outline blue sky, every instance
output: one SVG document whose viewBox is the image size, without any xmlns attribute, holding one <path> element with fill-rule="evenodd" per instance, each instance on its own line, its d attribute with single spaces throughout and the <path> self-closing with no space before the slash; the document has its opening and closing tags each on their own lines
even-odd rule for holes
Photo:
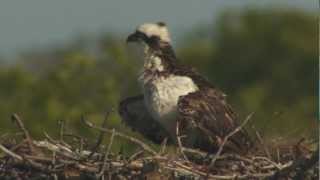
<svg viewBox="0 0 320 180">
<path fill-rule="evenodd" d="M 239 1 L 213 0 L 203 0 L 199 1 L 189 0 L 159 0 L 155 1 L 151 0 L 76 0 L 2 0 L 0 3 L 0 55 L 7 55 L 13 54 L 25 49 L 35 49 L 42 46 L 48 46 L 54 44 L 66 42 L 72 38 L 76 37 L 80 34 L 90 34 L 95 35 L 101 32 L 110 32 L 128 33 L 134 29 L 137 25 L 144 22 L 163 21 L 169 25 L 173 39 L 177 39 L 182 32 L 191 31 L 194 25 L 212 22 L 221 12 L 227 8 L 234 8 L 241 9 L 251 7 L 264 7 L 268 6 L 281 7 L 291 7 L 313 11 L 317 11 L 318 5 L 318 1 L 304 0 L 243 0 Z"/>
</svg>

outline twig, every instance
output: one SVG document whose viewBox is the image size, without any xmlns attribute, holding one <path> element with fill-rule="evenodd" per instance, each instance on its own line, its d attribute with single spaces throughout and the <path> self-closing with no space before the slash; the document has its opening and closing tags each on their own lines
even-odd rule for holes
<svg viewBox="0 0 320 180">
<path fill-rule="evenodd" d="M 158 154 L 151 148 L 146 144 L 142 142 L 142 141 L 130 136 L 123 134 L 119 132 L 115 131 L 115 136 L 119 136 L 120 137 L 128 140 L 138 145 L 144 149 L 146 151 L 153 155 L 154 155 Z M 108 133 L 112 133 L 112 130 L 106 128 L 102 128 L 95 125 L 90 122 L 89 122 L 82 117 L 82 123 L 83 121 L 85 125 L 93 129 L 96 129 L 100 131 L 104 131 Z"/>
<path fill-rule="evenodd" d="M 277 162 L 280 163 L 280 152 L 278 147 L 276 148 L 277 158 Z"/>
<path fill-rule="evenodd" d="M 56 167 L 56 152 L 53 152 L 52 155 L 52 169 L 55 169 Z M 55 180 L 57 179 L 57 174 L 55 173 L 52 175 Z"/>
<path fill-rule="evenodd" d="M 59 132 L 59 138 L 62 143 L 63 141 L 64 134 L 65 128 L 65 120 L 59 120 L 58 123 L 60 131 Z"/>
<path fill-rule="evenodd" d="M 179 150 L 181 154 L 186 161 L 190 161 L 189 160 L 185 154 L 183 150 L 183 148 L 180 135 L 179 134 L 179 121 L 177 121 L 176 124 L 176 135 L 177 141 L 179 148 Z"/>
<path fill-rule="evenodd" d="M 59 144 L 54 144 L 47 141 L 33 141 L 34 145 L 41 148 L 46 148 L 51 151 L 58 153 L 66 157 L 70 158 L 74 160 L 78 160 L 80 158 L 76 156 L 78 155 L 77 154 L 68 148 Z"/>
<path fill-rule="evenodd" d="M 30 159 L 28 159 L 26 158 L 25 160 L 30 166 L 38 171 L 40 171 L 51 174 L 56 172 L 54 171 L 56 170 L 50 170 L 45 166 L 44 166 L 40 163 L 34 161 Z"/>
<path fill-rule="evenodd" d="M 143 154 L 145 152 L 142 150 L 139 151 L 130 156 L 130 159 L 129 157 L 128 162 L 131 162 L 135 160 Z"/>
<path fill-rule="evenodd" d="M 220 156 L 221 159 L 226 158 L 232 158 L 240 160 L 244 162 L 253 163 L 253 161 L 247 157 L 244 157 L 237 154 L 225 154 Z"/>
<path fill-rule="evenodd" d="M 29 133 L 25 127 L 22 121 L 18 115 L 14 113 L 11 117 L 12 121 L 16 123 L 20 130 L 23 132 L 24 136 L 24 137 L 27 141 L 29 148 L 31 152 L 34 152 L 34 150 L 31 137 Z"/>
<path fill-rule="evenodd" d="M 174 164 L 179 167 L 193 174 L 199 175 L 203 177 L 206 177 L 206 179 L 224 180 L 235 179 L 257 179 L 255 178 L 261 179 L 268 178 L 274 175 L 274 171 L 272 171 L 265 173 L 250 173 L 242 175 L 233 174 L 217 175 L 207 174 L 198 170 L 195 169 L 195 168 L 187 166 L 176 161 L 173 161 Z M 178 168 L 175 168 L 175 171 L 180 172 L 182 171 Z"/>
<path fill-rule="evenodd" d="M 42 132 L 44 133 L 44 135 L 48 140 L 49 141 L 54 144 L 58 144 L 59 142 L 55 140 L 50 136 L 49 135 L 46 131 Z"/>
<path fill-rule="evenodd" d="M 64 133 L 64 136 L 71 137 L 72 137 L 78 141 L 79 145 L 78 146 L 78 150 L 77 148 L 78 152 L 82 152 L 83 151 L 83 147 L 84 143 L 86 143 L 87 140 L 81 136 L 70 133 Z"/>
<path fill-rule="evenodd" d="M 265 153 L 268 157 L 269 158 L 271 159 L 271 155 L 267 147 L 264 142 L 264 141 L 259 132 L 254 126 L 252 126 L 255 131 L 255 133 L 257 137 L 257 138 L 262 146 Z"/>
<path fill-rule="evenodd" d="M 252 114 L 249 114 L 245 120 L 245 121 L 241 122 L 243 123 L 235 129 L 226 136 L 224 137 L 222 142 L 217 152 L 214 157 L 211 161 L 209 167 L 209 171 L 213 167 L 216 160 L 217 160 L 221 153 L 226 143 L 230 137 L 231 137 L 243 128 L 246 124 L 251 118 L 254 113 L 250 113 Z"/>
<path fill-rule="evenodd" d="M 159 149 L 158 155 L 162 155 L 165 151 L 167 143 L 168 138 L 167 137 L 162 141 L 160 151 Z"/>
<path fill-rule="evenodd" d="M 17 159 L 17 160 L 21 161 L 24 159 L 22 157 L 16 154 L 5 147 L 1 144 L 0 143 L 0 148 L 1 150 L 15 159 Z"/>
<path fill-rule="evenodd" d="M 98 173 L 98 178 L 99 178 L 104 175 L 104 174 L 106 167 L 107 162 L 109 153 L 110 153 L 114 138 L 115 134 L 115 129 L 112 129 L 112 133 L 110 139 L 106 152 L 104 156 L 103 164 L 99 174 Z"/>
<path fill-rule="evenodd" d="M 21 142 L 10 148 L 11 151 L 15 151 L 16 150 L 22 146 L 25 145 L 25 144 L 27 140 L 25 139 L 24 138 Z"/>
<path fill-rule="evenodd" d="M 17 124 L 19 128 L 24 134 L 24 136 L 25 138 L 30 140 L 31 138 L 28 131 L 26 129 L 22 121 L 18 115 L 17 114 L 13 114 L 11 118 L 12 118 L 13 122 L 17 123 Z"/>
<path fill-rule="evenodd" d="M 268 162 L 278 169 L 279 170 L 283 169 L 282 168 L 281 165 L 278 164 L 270 159 L 266 157 L 260 156 L 257 156 L 253 157 L 253 160 L 259 159 L 257 160 L 263 160 Z"/>
<path fill-rule="evenodd" d="M 272 176 L 270 178 L 271 180 L 275 180 L 289 175 L 290 173 L 291 172 L 297 169 L 299 169 L 296 174 L 296 175 L 292 178 L 296 180 L 304 178 L 303 177 L 305 172 L 313 166 L 319 161 L 319 149 L 318 149 L 312 154 L 311 158 L 309 158 L 301 157 L 293 162 L 291 166 L 287 166 L 284 168 L 278 171 Z"/>
<path fill-rule="evenodd" d="M 58 142 L 60 141 L 55 140 L 50 136 L 49 135 L 47 132 L 44 132 L 45 137 L 49 140 L 48 141 L 52 143 L 53 144 L 66 146 L 69 150 L 70 149 L 73 148 L 68 144 L 62 141 Z"/>
<path fill-rule="evenodd" d="M 199 155 L 203 157 L 207 157 L 208 155 L 208 153 L 200 150 L 194 149 L 183 147 L 183 151 L 189 153 L 195 154 Z"/>
<path fill-rule="evenodd" d="M 103 141 L 104 139 L 105 131 L 100 131 L 100 133 L 97 141 L 95 145 L 91 150 L 91 154 L 87 157 L 90 158 L 91 158 L 94 153 L 96 153 L 99 147 Z M 101 126 L 102 128 L 106 128 L 108 118 L 109 118 L 110 113 L 114 111 L 112 108 L 111 110 L 110 110 L 107 112 L 103 122 Z"/>
<path fill-rule="evenodd" d="M 111 150 L 112 145 L 114 140 L 115 133 L 115 129 L 112 129 L 112 133 L 110 139 L 107 149 L 105 156 L 108 156 Z"/>
<path fill-rule="evenodd" d="M 25 155 L 24 157 L 28 159 L 29 159 L 42 162 L 48 163 L 52 163 L 53 159 L 48 157 L 40 156 Z M 74 164 L 77 162 L 73 160 L 60 159 L 62 158 L 56 158 L 56 163 L 59 162 L 63 164 L 63 165 L 67 165 Z"/>
</svg>

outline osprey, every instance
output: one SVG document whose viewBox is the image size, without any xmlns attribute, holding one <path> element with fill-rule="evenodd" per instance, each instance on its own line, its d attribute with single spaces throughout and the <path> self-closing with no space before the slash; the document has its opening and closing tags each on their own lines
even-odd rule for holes
<svg viewBox="0 0 320 180">
<path fill-rule="evenodd" d="M 143 61 L 144 63 L 141 74 L 138 78 L 142 88 L 142 95 L 125 99 L 120 104 L 119 112 L 124 122 L 154 142 L 160 143 L 164 138 L 168 137 L 173 143 L 177 143 L 177 129 L 182 137 L 181 139 L 183 146 L 201 149 L 210 152 L 216 151 L 224 137 L 239 125 L 236 115 L 226 101 L 226 96 L 219 90 L 213 86 L 203 77 L 193 69 L 179 63 L 173 50 L 169 33 L 165 23 L 161 22 L 157 23 L 148 23 L 140 25 L 133 34 L 128 36 L 127 42 L 134 42 L 143 49 Z M 230 138 L 230 141 L 226 147 L 230 149 L 242 150 L 246 151 L 252 143 L 244 129 L 243 129 Z M 177 122 L 179 122 L 179 126 L 177 128 Z"/>
</svg>

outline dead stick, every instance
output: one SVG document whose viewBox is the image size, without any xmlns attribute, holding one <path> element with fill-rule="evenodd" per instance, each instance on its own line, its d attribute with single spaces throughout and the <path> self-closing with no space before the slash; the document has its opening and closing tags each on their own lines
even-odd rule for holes
<svg viewBox="0 0 320 180">
<path fill-rule="evenodd" d="M 221 179 L 221 180 L 224 179 L 228 180 L 231 179 L 255 179 L 259 178 L 258 179 L 271 177 L 274 173 L 275 172 L 259 173 L 250 173 L 242 175 L 237 175 L 233 174 L 227 175 L 217 175 L 207 174 L 194 168 L 187 166 L 176 161 L 173 161 L 174 164 L 179 167 L 179 168 L 175 168 L 175 171 L 179 171 L 180 168 L 191 172 L 194 176 L 194 174 L 206 177 L 206 179 L 216 179 L 214 180 Z M 172 169 L 173 168 L 167 167 L 164 168 Z"/>
<path fill-rule="evenodd" d="M 268 157 L 269 158 L 271 159 L 271 155 L 266 145 L 263 140 L 263 139 L 258 130 L 256 130 L 256 129 L 253 125 L 253 129 L 255 130 L 255 133 L 259 141 L 262 146 L 264 151 Z"/>
<path fill-rule="evenodd" d="M 158 155 L 160 155 L 164 154 L 166 149 L 167 143 L 168 138 L 166 138 L 162 141 L 160 151 L 159 150 Z"/>
<path fill-rule="evenodd" d="M 119 132 L 115 132 L 115 136 L 119 136 L 120 137 L 128 140 L 140 146 L 141 147 L 146 151 L 153 155 L 154 155 L 158 154 L 153 150 L 146 144 L 139 140 L 133 137 L 123 134 Z M 112 133 L 112 130 L 106 128 L 102 128 L 95 125 L 90 122 L 86 121 L 82 116 L 82 121 L 83 121 L 85 125 L 93 129 L 96 129 L 100 131 L 104 131 L 108 133 Z"/>
<path fill-rule="evenodd" d="M 135 153 L 131 156 L 129 157 L 128 162 L 131 162 L 135 160 L 145 152 L 143 150 L 139 150 L 139 151 Z"/>
<path fill-rule="evenodd" d="M 176 124 L 176 135 L 177 141 L 179 148 L 179 150 L 181 154 L 186 161 L 190 161 L 189 160 L 185 154 L 183 150 L 183 148 L 180 135 L 179 132 L 179 121 L 177 121 Z"/>
<path fill-rule="evenodd" d="M 18 115 L 17 114 L 13 114 L 11 118 L 12 118 L 13 122 L 17 123 L 18 126 L 20 130 L 24 133 L 24 137 L 27 139 L 31 139 L 31 138 L 22 121 Z"/>
<path fill-rule="evenodd" d="M 107 150 L 105 154 L 102 167 L 100 173 L 98 174 L 98 178 L 99 178 L 104 175 L 104 171 L 105 171 L 108 158 L 109 153 L 110 153 L 114 138 L 115 134 L 115 129 L 112 129 L 112 133 L 110 139 L 110 141 L 108 145 Z"/>
<path fill-rule="evenodd" d="M 277 163 L 266 157 L 260 156 L 255 156 L 254 155 L 253 160 L 260 160 L 258 159 L 263 160 L 269 162 L 271 164 L 275 167 L 280 170 L 281 169 L 283 169 L 280 167 L 282 166 Z"/>
<path fill-rule="evenodd" d="M 100 131 L 100 133 L 97 141 L 95 145 L 91 150 L 91 152 L 89 156 L 88 157 L 88 158 L 92 157 L 93 154 L 96 153 L 99 147 L 103 141 L 104 139 L 105 131 Z M 111 110 L 110 110 L 107 112 L 103 122 L 101 126 L 102 128 L 106 128 L 107 121 L 109 117 L 110 113 L 114 111 L 112 108 Z"/>
<path fill-rule="evenodd" d="M 28 144 L 30 150 L 32 151 L 34 150 L 33 147 L 32 141 L 31 137 L 29 133 L 25 127 L 22 121 L 19 116 L 15 113 L 11 116 L 12 121 L 16 123 L 19 128 L 23 133 L 24 134 L 24 138 L 27 140 Z"/>
<path fill-rule="evenodd" d="M 60 141 L 55 140 L 51 137 L 50 136 L 47 132 L 44 132 L 45 137 L 49 140 L 48 141 L 52 143 L 52 144 L 56 144 L 56 145 L 60 144 L 69 148 L 69 149 L 73 148 L 71 146 L 63 141 L 58 142 Z"/>
<path fill-rule="evenodd" d="M 313 166 L 318 162 L 319 162 L 319 149 L 315 150 L 310 158 L 301 157 L 294 161 L 290 166 L 286 166 L 286 167 L 279 170 L 270 177 L 270 180 L 274 180 L 289 176 L 290 172 L 295 171 L 296 171 L 296 175 L 291 179 L 302 179 L 306 171 Z"/>
<path fill-rule="evenodd" d="M 243 128 L 246 124 L 251 118 L 254 113 L 250 113 L 252 114 L 249 114 L 245 120 L 245 122 L 244 120 L 240 126 L 239 126 L 226 136 L 224 137 L 222 142 L 217 152 L 214 157 L 211 161 L 209 167 L 209 171 L 213 167 L 216 160 L 217 160 L 221 153 L 226 143 L 230 137 L 231 137 Z"/>
<path fill-rule="evenodd" d="M 65 120 L 59 120 L 58 123 L 60 130 L 59 135 L 60 137 L 59 138 L 61 142 L 63 141 L 65 126 Z"/>
<path fill-rule="evenodd" d="M 5 147 L 1 144 L 0 143 L 0 148 L 1 150 L 15 159 L 20 160 L 18 161 L 22 161 L 24 159 L 22 157 L 11 151 Z"/>
</svg>

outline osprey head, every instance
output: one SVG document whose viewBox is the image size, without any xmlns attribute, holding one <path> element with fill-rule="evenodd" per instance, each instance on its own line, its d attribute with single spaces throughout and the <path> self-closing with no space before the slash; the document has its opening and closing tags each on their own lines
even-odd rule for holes
<svg viewBox="0 0 320 180">
<path fill-rule="evenodd" d="M 139 26 L 134 33 L 128 36 L 127 41 L 128 42 L 143 42 L 150 46 L 161 43 L 170 43 L 170 36 L 167 28 L 165 23 L 161 22 L 157 22 L 159 23 L 146 23 Z"/>
<path fill-rule="evenodd" d="M 144 60 L 144 72 L 160 72 L 165 70 L 169 68 L 173 63 L 175 59 L 175 55 L 173 50 L 170 44 L 170 36 L 168 30 L 164 22 L 160 22 L 156 23 L 146 23 L 138 26 L 135 32 L 128 36 L 127 43 L 132 42 L 136 42 L 131 44 L 134 46 L 129 46 L 135 56 L 139 58 Z"/>
</svg>

